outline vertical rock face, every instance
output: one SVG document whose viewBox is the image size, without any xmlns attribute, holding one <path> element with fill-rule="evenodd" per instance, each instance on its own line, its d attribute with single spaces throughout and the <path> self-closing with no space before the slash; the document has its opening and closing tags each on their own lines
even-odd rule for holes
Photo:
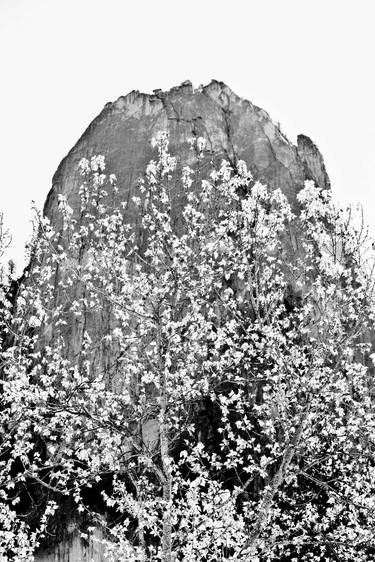
<svg viewBox="0 0 375 562">
<path fill-rule="evenodd" d="M 306 179 L 313 179 L 321 188 L 329 188 L 330 184 L 321 154 L 313 142 L 306 136 L 300 134 L 296 147 L 287 139 L 265 111 L 238 97 L 224 83 L 213 81 L 206 86 L 194 89 L 189 81 L 167 92 L 156 90 L 150 95 L 134 91 L 112 103 L 108 103 L 100 114 L 90 125 L 60 165 L 53 179 L 53 185 L 46 202 L 44 211 L 54 225 L 59 225 L 58 205 L 59 195 L 63 195 L 78 216 L 80 205 L 79 190 L 81 179 L 77 171 L 79 161 L 84 157 L 89 158 L 96 154 L 104 154 L 108 171 L 117 175 L 120 200 L 127 202 L 126 210 L 127 218 L 135 227 L 141 222 L 131 198 L 137 195 L 137 182 L 150 159 L 155 158 L 150 139 L 162 131 L 169 131 L 170 150 L 181 166 L 190 164 L 194 158 L 188 141 L 193 137 L 205 137 L 210 152 L 209 159 L 218 164 L 224 158 L 235 164 L 238 159 L 245 160 L 255 179 L 267 184 L 271 189 L 280 188 L 287 196 L 292 205 L 296 208 L 296 196 Z M 98 545 L 83 545 L 74 526 L 66 529 L 66 540 L 39 553 L 35 559 L 40 562 L 83 562 L 104 560 L 103 553 Z M 80 345 L 82 334 L 79 327 L 72 326 L 67 329 L 68 348 L 74 352 Z M 103 326 L 110 320 L 103 309 L 103 319 L 90 327 L 101 340 Z M 103 355 L 112 353 L 101 349 L 97 361 L 104 363 Z"/>
<path fill-rule="evenodd" d="M 108 103 L 100 114 L 91 124 L 60 165 L 53 179 L 53 185 L 45 205 L 45 214 L 54 222 L 57 211 L 58 194 L 64 194 L 73 209 L 79 209 L 78 192 L 80 178 L 76 170 L 81 157 L 89 157 L 95 154 L 103 154 L 106 158 L 108 169 L 118 176 L 121 199 L 129 202 L 129 213 L 133 213 L 132 220 L 136 220 L 135 210 L 132 206 L 132 198 L 136 193 L 137 180 L 153 155 L 151 140 L 159 131 L 168 131 L 170 136 L 170 148 L 181 164 L 188 164 L 192 158 L 188 140 L 193 137 L 201 136 L 206 139 L 214 160 L 225 158 L 232 162 L 241 159 L 245 161 L 256 179 L 268 185 L 272 189 L 281 188 L 292 204 L 305 179 L 314 179 L 319 186 L 325 188 L 329 187 L 329 181 L 321 154 L 312 141 L 304 135 L 299 135 L 297 148 L 286 138 L 264 110 L 237 96 L 224 83 L 213 81 L 206 86 L 194 89 L 189 81 L 167 92 L 156 90 L 150 95 L 134 91 L 112 103 Z"/>
<path fill-rule="evenodd" d="M 104 559 L 104 549 L 100 542 L 103 537 L 99 530 L 95 530 L 93 540 L 89 543 L 83 542 L 78 531 L 71 529 L 66 540 L 62 541 L 58 545 L 47 548 L 40 552 L 36 557 L 36 562 L 102 562 Z"/>
<path fill-rule="evenodd" d="M 316 185 L 323 187 L 330 188 L 330 183 L 329 178 L 325 168 L 323 158 L 316 145 L 312 142 L 310 138 L 300 133 L 297 138 L 297 147 L 298 155 L 303 165 L 305 179 L 309 179 L 314 181 Z"/>
</svg>

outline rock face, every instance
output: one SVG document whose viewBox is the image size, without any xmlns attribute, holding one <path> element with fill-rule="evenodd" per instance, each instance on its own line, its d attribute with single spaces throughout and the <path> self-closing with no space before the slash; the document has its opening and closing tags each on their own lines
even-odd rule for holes
<svg viewBox="0 0 375 562">
<path fill-rule="evenodd" d="M 313 142 L 306 136 L 300 134 L 296 147 L 287 139 L 265 111 L 238 97 L 224 83 L 213 81 L 206 86 L 194 89 L 189 81 L 167 92 L 156 90 L 150 95 L 134 91 L 112 103 L 108 103 L 100 114 L 90 125 L 60 165 L 53 179 L 53 185 L 46 202 L 44 211 L 54 225 L 58 223 L 58 202 L 60 194 L 64 195 L 69 204 L 77 214 L 80 206 L 79 188 L 81 181 L 77 169 L 80 158 L 101 154 L 105 156 L 109 173 L 115 173 L 118 179 L 119 199 L 127 202 L 126 212 L 128 220 L 136 226 L 139 220 L 132 198 L 137 194 L 137 181 L 149 161 L 155 156 L 151 144 L 151 138 L 161 131 L 169 131 L 170 152 L 177 157 L 180 166 L 190 164 L 194 157 L 190 148 L 189 138 L 202 136 L 206 139 L 212 161 L 219 163 L 224 157 L 234 164 L 239 159 L 245 160 L 255 179 L 267 184 L 271 189 L 281 188 L 293 206 L 297 207 L 296 196 L 306 179 L 313 179 L 321 188 L 330 188 L 330 183 L 321 154 Z M 83 562 L 103 560 L 103 552 L 98 546 L 81 544 L 75 526 L 71 524 L 66 531 L 68 538 L 61 543 L 39 553 L 35 559 L 40 562 Z M 67 335 L 72 352 L 80 346 L 80 327 L 71 328 Z M 104 322 L 103 318 L 94 329 L 99 332 Z M 98 361 L 102 361 L 104 352 L 102 348 Z"/>
<path fill-rule="evenodd" d="M 330 187 L 329 179 L 325 167 L 322 155 L 320 153 L 316 145 L 312 142 L 310 138 L 301 134 L 297 138 L 297 148 L 298 154 L 303 164 L 305 179 L 309 179 L 314 181 L 316 185 L 328 187 Z"/>
<path fill-rule="evenodd" d="M 80 538 L 79 532 L 71 526 L 72 528 L 68 530 L 68 538 L 54 547 L 46 548 L 35 557 L 37 562 L 102 562 L 104 559 L 104 548 L 99 542 L 103 537 L 99 530 L 94 531 L 94 540 L 89 543 L 84 543 Z"/>
<path fill-rule="evenodd" d="M 106 157 L 107 167 L 119 179 L 120 199 L 128 201 L 130 212 L 132 208 L 132 198 L 135 194 L 136 181 L 153 155 L 151 140 L 159 131 L 168 131 L 170 136 L 170 149 L 182 164 L 189 164 L 192 157 L 188 141 L 193 136 L 206 138 L 214 160 L 225 158 L 232 162 L 241 159 L 245 161 L 256 179 L 274 188 L 281 188 L 292 204 L 305 179 L 313 179 L 321 188 L 328 188 L 330 184 L 321 154 L 313 142 L 306 136 L 300 134 L 296 147 L 286 138 L 264 110 L 237 96 L 224 83 L 213 81 L 206 86 L 194 89 L 189 81 L 166 92 L 156 90 L 150 95 L 133 91 L 112 103 L 108 103 L 100 114 L 90 125 L 71 151 L 61 163 L 53 179 L 53 185 L 45 205 L 45 213 L 53 222 L 56 218 L 58 195 L 63 194 L 73 209 L 79 208 L 78 188 L 80 179 L 76 169 L 81 157 L 90 157 L 95 154 L 102 154 Z"/>
</svg>

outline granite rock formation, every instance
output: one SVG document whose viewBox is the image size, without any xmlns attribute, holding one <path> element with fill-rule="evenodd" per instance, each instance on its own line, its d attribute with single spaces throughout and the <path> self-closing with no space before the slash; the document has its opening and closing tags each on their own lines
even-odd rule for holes
<svg viewBox="0 0 375 562">
<path fill-rule="evenodd" d="M 177 156 L 179 166 L 190 164 L 193 157 L 189 142 L 192 137 L 204 137 L 207 142 L 211 160 L 218 164 L 224 157 L 234 164 L 239 159 L 245 160 L 255 179 L 267 184 L 271 189 L 281 188 L 293 206 L 297 209 L 296 196 L 306 179 L 313 179 L 321 188 L 330 188 L 330 183 L 321 154 L 313 142 L 306 136 L 299 135 L 296 147 L 289 141 L 264 110 L 237 96 L 222 82 L 213 81 L 206 86 L 194 89 L 189 81 L 166 92 L 155 90 L 151 95 L 133 91 L 112 103 L 108 103 L 96 119 L 92 122 L 73 148 L 61 163 L 53 179 L 53 185 L 45 203 L 44 214 L 57 226 L 59 221 L 58 205 L 59 195 L 64 195 L 69 205 L 78 214 L 80 203 L 79 188 L 81 181 L 77 169 L 80 158 L 101 154 L 105 156 L 109 172 L 115 173 L 118 179 L 119 199 L 128 203 L 126 210 L 128 220 L 136 226 L 140 220 L 131 199 L 137 194 L 137 180 L 154 154 L 151 144 L 151 138 L 161 131 L 169 131 L 171 153 Z M 40 562 L 85 562 L 91 560 L 99 562 L 103 559 L 100 548 L 85 546 L 80 541 L 73 522 L 66 531 L 67 539 L 59 544 L 41 551 L 35 559 Z M 66 336 L 73 351 L 80 345 L 81 332 L 79 325 L 68 329 Z M 103 318 L 91 329 L 99 331 L 105 323 Z M 97 360 L 101 363 L 106 350 L 102 349 Z"/>
<path fill-rule="evenodd" d="M 281 188 L 291 202 L 295 202 L 296 193 L 303 185 L 305 179 L 313 179 L 321 188 L 328 188 L 330 184 L 321 154 L 313 142 L 306 135 L 299 135 L 296 147 L 292 144 L 264 110 L 237 96 L 223 83 L 214 80 L 206 86 L 194 89 L 188 81 L 166 92 L 156 90 L 151 95 L 133 91 L 112 103 L 108 103 L 96 119 L 92 122 L 73 148 L 63 160 L 53 178 L 53 184 L 45 205 L 45 214 L 54 222 L 57 212 L 58 194 L 64 194 L 72 209 L 79 208 L 78 188 L 80 180 L 76 170 L 81 157 L 90 157 L 95 154 L 104 154 L 108 169 L 115 173 L 119 179 L 120 198 L 129 202 L 129 208 L 136 189 L 136 181 L 154 155 L 151 145 L 151 138 L 161 131 L 168 131 L 170 136 L 170 152 L 178 156 L 179 161 L 184 164 L 190 163 L 192 156 L 188 142 L 189 138 L 202 136 L 206 139 L 214 160 L 220 161 L 223 157 L 234 163 L 239 158 L 245 161 L 256 179 L 266 184 L 272 189 Z"/>
</svg>

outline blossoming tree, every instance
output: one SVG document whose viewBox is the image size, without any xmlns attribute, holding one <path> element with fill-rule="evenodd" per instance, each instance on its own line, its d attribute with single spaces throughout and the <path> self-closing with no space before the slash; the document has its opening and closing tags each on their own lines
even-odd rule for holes
<svg viewBox="0 0 375 562">
<path fill-rule="evenodd" d="M 181 169 L 168 150 L 168 136 L 162 133 L 155 143 L 158 159 L 149 163 L 132 203 L 142 224 L 138 230 L 124 218 L 125 203 L 119 203 L 115 176 L 106 174 L 103 156 L 81 161 L 81 211 L 78 217 L 60 195 L 61 228 L 55 229 L 40 216 L 31 262 L 13 300 L 3 290 L 0 482 L 0 554 L 8 560 L 31 560 L 44 537 L 55 532 L 60 512 L 69 506 L 69 516 L 79 522 L 83 538 L 88 539 L 100 526 L 108 560 L 171 561 L 371 560 L 373 552 L 375 466 L 373 461 L 375 429 L 371 335 L 374 319 L 372 256 L 363 230 L 352 224 L 350 212 L 335 208 L 331 195 L 308 182 L 298 196 L 299 209 L 295 215 L 283 194 L 254 181 L 244 162 L 237 162 L 234 170 L 227 162 L 207 173 L 204 139 L 192 141 L 197 165 Z M 173 186 L 182 185 L 178 199 Z"/>
</svg>

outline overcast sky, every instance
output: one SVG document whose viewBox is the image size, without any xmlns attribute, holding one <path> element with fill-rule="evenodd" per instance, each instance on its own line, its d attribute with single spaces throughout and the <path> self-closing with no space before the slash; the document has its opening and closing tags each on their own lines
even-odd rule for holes
<svg viewBox="0 0 375 562">
<path fill-rule="evenodd" d="M 40 208 L 50 188 L 52 176 L 59 163 L 103 106 L 134 89 L 150 93 L 157 88 L 168 89 L 188 79 L 196 86 L 207 83 L 213 78 L 223 81 L 237 94 L 266 109 L 292 142 L 301 131 L 311 137 L 323 153 L 336 197 L 342 201 L 362 201 L 369 222 L 375 227 L 375 185 L 373 168 L 375 163 L 375 81 L 374 74 L 375 42 L 375 0 L 215 0 L 170 1 L 166 0 L 0 0 L 0 144 L 1 166 L 0 207 L 13 234 L 13 249 L 10 255 L 22 266 L 23 245 L 30 231 L 30 203 L 33 199 Z"/>
</svg>

